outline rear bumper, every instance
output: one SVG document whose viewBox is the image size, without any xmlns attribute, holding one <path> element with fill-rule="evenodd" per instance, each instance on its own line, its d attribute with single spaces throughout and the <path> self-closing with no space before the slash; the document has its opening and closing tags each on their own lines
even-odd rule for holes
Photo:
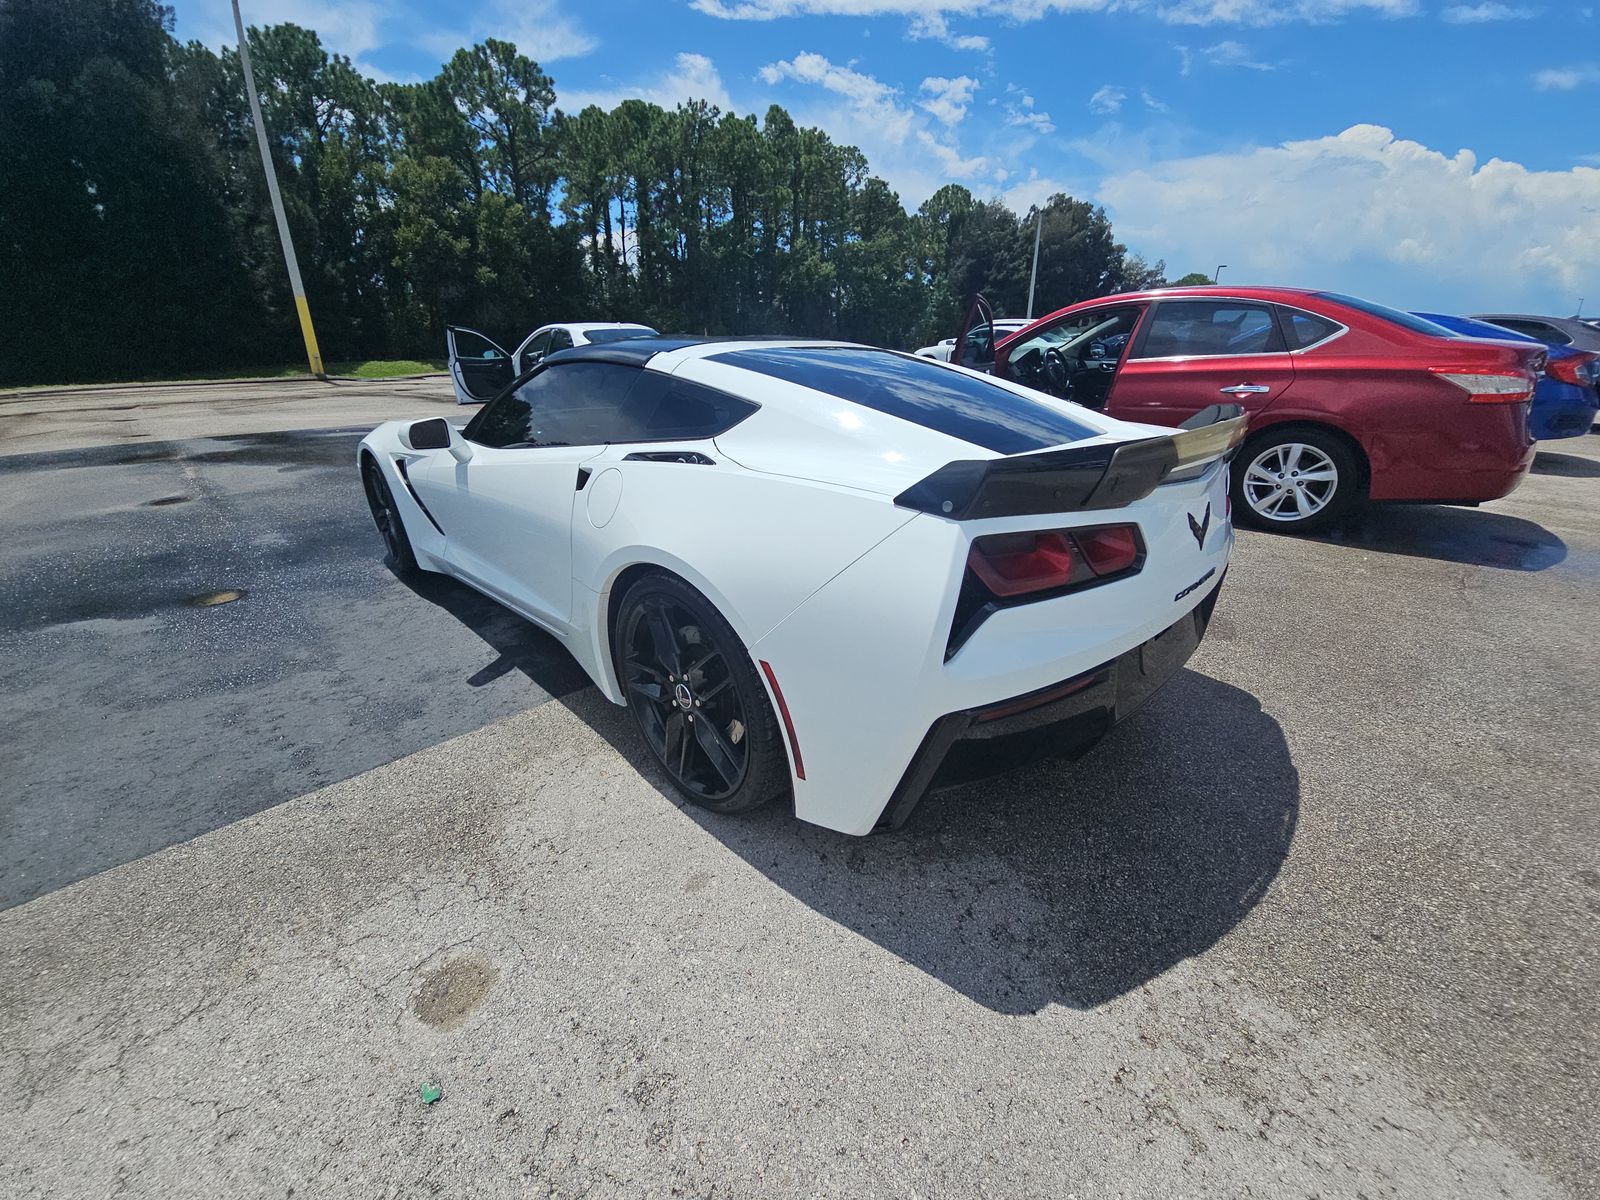
<svg viewBox="0 0 1600 1200">
<path fill-rule="evenodd" d="M 1537 440 L 1550 440 L 1585 435 L 1595 423 L 1600 404 L 1600 399 L 1595 390 L 1547 379 L 1536 390 L 1529 417 L 1530 432 Z"/>
<path fill-rule="evenodd" d="M 1530 403 L 1525 401 L 1513 404 L 1453 404 L 1449 421 L 1418 421 L 1403 430 L 1390 430 L 1362 439 L 1371 469 L 1369 497 L 1373 501 L 1476 503 L 1497 500 L 1516 490 L 1532 466 L 1536 444 L 1530 429 Z"/>
<path fill-rule="evenodd" d="M 1204 636 L 1221 590 L 1220 579 L 1198 606 L 1156 636 L 1109 661 L 1056 684 L 1021 696 L 941 716 L 928 730 L 877 823 L 879 830 L 901 827 L 927 792 L 973 781 L 1041 759 L 1081 757 L 1116 724 L 1138 708 L 1188 661 Z"/>
</svg>

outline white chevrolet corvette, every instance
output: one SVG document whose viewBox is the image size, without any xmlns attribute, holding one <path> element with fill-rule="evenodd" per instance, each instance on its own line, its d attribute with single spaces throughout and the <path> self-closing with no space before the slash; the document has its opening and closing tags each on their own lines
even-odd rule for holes
<svg viewBox="0 0 1600 1200">
<path fill-rule="evenodd" d="M 609 700 L 632 709 L 644 738 L 672 781 L 692 801 L 719 812 L 742 811 L 789 792 L 799 818 L 855 835 L 902 823 L 928 789 L 1043 754 L 1077 756 L 1186 662 L 1206 629 L 1233 543 L 1226 462 L 1245 431 L 1236 405 L 1199 413 L 1184 431 L 1125 423 L 959 367 L 863 346 L 797 341 L 726 341 L 653 337 L 563 350 L 519 378 L 459 430 L 442 418 L 382 424 L 361 442 L 358 460 L 371 510 L 397 566 L 451 574 L 546 629 L 567 647 Z"/>
</svg>

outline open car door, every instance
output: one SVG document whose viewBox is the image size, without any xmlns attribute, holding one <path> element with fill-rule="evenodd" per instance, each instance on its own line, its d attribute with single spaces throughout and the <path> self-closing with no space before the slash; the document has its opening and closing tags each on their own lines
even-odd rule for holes
<svg viewBox="0 0 1600 1200">
<path fill-rule="evenodd" d="M 995 343 L 992 308 L 982 293 L 969 297 L 962 323 L 949 358 L 950 362 L 977 370 L 992 372 L 995 360 L 994 347 Z"/>
<path fill-rule="evenodd" d="M 482 333 L 462 327 L 446 326 L 448 366 L 458 404 L 480 403 L 491 399 L 511 383 L 514 377 L 512 358 L 503 348 Z"/>
</svg>

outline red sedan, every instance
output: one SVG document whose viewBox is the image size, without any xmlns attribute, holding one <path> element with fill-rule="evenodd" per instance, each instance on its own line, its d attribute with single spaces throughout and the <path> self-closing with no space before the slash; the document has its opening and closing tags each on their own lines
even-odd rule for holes
<svg viewBox="0 0 1600 1200">
<path fill-rule="evenodd" d="M 1501 498 L 1518 486 L 1535 454 L 1526 417 L 1546 351 L 1534 345 L 1465 339 L 1407 313 L 1339 294 L 1286 288 L 1213 286 L 1130 293 L 1089 301 L 1057 311 L 1003 340 L 993 349 L 959 340 L 954 360 L 1127 420 L 1171 427 L 1213 404 L 1237 402 L 1250 414 L 1251 434 L 1235 460 L 1232 493 L 1236 516 L 1257 527 L 1306 532 L 1335 523 L 1364 501 L 1474 503 Z M 968 323 L 989 318 L 980 298 Z"/>
</svg>

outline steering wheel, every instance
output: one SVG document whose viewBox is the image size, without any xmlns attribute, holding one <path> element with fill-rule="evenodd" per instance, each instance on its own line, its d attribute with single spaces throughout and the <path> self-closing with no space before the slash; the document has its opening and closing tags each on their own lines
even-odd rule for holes
<svg viewBox="0 0 1600 1200">
<path fill-rule="evenodd" d="M 1044 373 L 1049 384 L 1065 398 L 1071 391 L 1071 372 L 1066 359 L 1058 348 L 1052 346 L 1045 350 L 1043 359 Z"/>
</svg>

